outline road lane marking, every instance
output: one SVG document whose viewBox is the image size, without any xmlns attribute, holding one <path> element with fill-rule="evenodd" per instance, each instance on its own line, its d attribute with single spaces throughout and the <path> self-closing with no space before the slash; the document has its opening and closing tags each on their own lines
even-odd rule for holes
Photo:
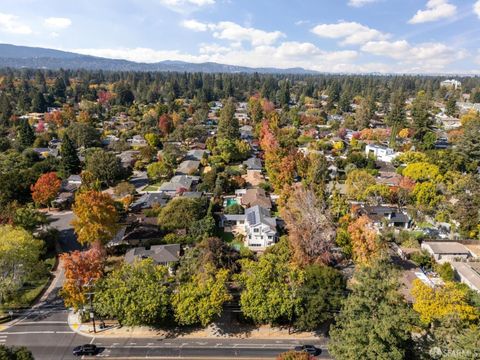
<svg viewBox="0 0 480 360">
<path fill-rule="evenodd" d="M 52 325 L 57 324 L 68 325 L 66 322 L 62 321 L 38 321 L 34 322 L 22 322 L 16 325 Z"/>
<path fill-rule="evenodd" d="M 70 331 L 22 331 L 20 332 L 4 332 L 1 334 L 12 335 L 19 335 L 38 334 L 73 334 L 76 332 Z"/>
<path fill-rule="evenodd" d="M 91 345 L 94 341 L 96 339 L 94 338 L 96 337 L 93 337 L 90 342 Z"/>
</svg>

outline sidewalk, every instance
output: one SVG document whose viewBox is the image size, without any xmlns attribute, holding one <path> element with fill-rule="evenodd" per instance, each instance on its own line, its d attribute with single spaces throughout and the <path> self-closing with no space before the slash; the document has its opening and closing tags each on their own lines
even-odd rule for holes
<svg viewBox="0 0 480 360">
<path fill-rule="evenodd" d="M 71 329 L 81 335 L 98 338 L 155 338 L 164 339 L 168 338 L 187 339 L 262 339 L 295 340 L 319 340 L 321 337 L 312 332 L 297 332 L 289 334 L 288 329 L 273 327 L 266 325 L 255 327 L 244 326 L 244 328 L 240 328 L 236 326 L 234 332 L 227 333 L 222 331 L 214 324 L 202 329 L 171 331 L 150 328 L 148 327 L 131 327 L 125 326 L 123 327 L 115 326 L 102 330 L 99 329 L 99 323 L 96 324 L 97 333 L 93 333 L 93 327 L 91 323 L 83 324 L 81 323 L 77 314 L 70 312 L 68 318 L 68 323 Z"/>
</svg>

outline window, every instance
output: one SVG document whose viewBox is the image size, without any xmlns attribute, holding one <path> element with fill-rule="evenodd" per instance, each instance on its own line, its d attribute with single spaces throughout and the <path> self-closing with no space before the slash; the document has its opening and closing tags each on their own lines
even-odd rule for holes
<svg viewBox="0 0 480 360">
<path fill-rule="evenodd" d="M 258 233 L 259 231 L 258 227 L 257 229 L 256 227 L 254 230 L 255 233 Z"/>
</svg>

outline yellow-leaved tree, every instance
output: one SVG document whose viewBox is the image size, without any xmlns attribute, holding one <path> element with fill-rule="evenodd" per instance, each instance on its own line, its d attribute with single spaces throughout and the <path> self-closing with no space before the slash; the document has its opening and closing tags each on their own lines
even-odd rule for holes
<svg viewBox="0 0 480 360">
<path fill-rule="evenodd" d="M 73 208 L 76 219 L 71 222 L 73 226 L 79 242 L 83 245 L 98 242 L 103 244 L 112 239 L 116 234 L 119 228 L 118 224 L 119 216 L 114 204 L 113 200 L 108 194 L 93 190 L 77 194 Z"/>
<path fill-rule="evenodd" d="M 426 324 L 430 324 L 433 320 L 439 320 L 449 315 L 457 315 L 461 320 L 474 321 L 480 318 L 480 310 L 468 303 L 468 290 L 453 282 L 446 282 L 444 286 L 437 286 L 433 288 L 416 279 L 413 284 L 411 292 L 415 300 L 412 308 L 419 313 L 421 321 Z"/>
</svg>

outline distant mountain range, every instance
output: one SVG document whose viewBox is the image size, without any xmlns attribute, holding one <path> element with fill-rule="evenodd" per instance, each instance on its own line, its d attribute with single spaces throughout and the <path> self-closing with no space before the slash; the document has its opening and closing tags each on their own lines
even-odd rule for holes
<svg viewBox="0 0 480 360">
<path fill-rule="evenodd" d="M 211 62 L 201 63 L 191 63 L 179 61 L 165 61 L 154 63 L 139 63 L 131 61 L 98 57 L 51 49 L 33 47 L 19 46 L 8 44 L 0 44 L 0 68 L 10 67 L 17 68 L 60 69 L 78 69 L 95 70 L 118 71 L 140 71 L 163 72 L 195 72 L 218 73 L 249 73 L 284 74 L 315 74 L 318 72 L 297 68 L 282 69 L 272 68 L 254 68 L 221 64 Z"/>
</svg>

